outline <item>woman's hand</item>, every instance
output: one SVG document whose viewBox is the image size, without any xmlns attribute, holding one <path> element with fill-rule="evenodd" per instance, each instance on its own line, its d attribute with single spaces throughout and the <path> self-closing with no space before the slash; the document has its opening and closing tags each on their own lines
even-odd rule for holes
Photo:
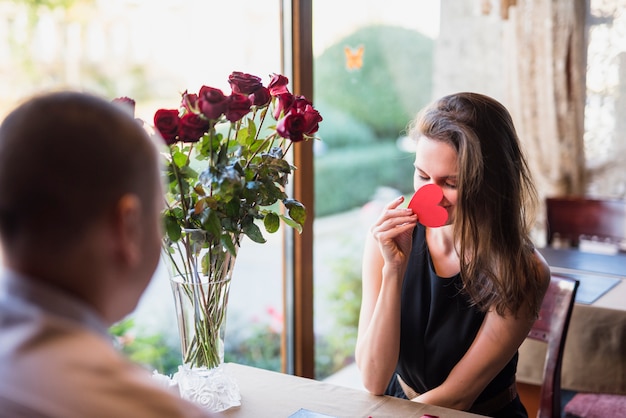
<svg viewBox="0 0 626 418">
<path fill-rule="evenodd" d="M 398 208 L 404 201 L 404 197 L 400 196 L 386 206 L 378 220 L 372 227 L 370 231 L 372 236 L 378 244 L 382 256 L 384 260 L 385 268 L 389 268 L 397 271 L 404 271 L 411 251 L 412 243 L 412 232 L 417 222 L 417 217 L 410 208 Z"/>
</svg>

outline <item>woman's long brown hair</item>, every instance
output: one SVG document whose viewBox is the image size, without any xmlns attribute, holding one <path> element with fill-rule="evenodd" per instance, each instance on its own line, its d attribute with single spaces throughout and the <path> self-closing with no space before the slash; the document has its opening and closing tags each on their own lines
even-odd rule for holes
<svg viewBox="0 0 626 418">
<path fill-rule="evenodd" d="M 500 103 L 489 97 L 474 93 L 460 93 L 443 97 L 422 111 L 410 129 L 411 136 L 418 140 L 422 136 L 451 144 L 458 152 L 458 199 L 456 209 L 454 229 L 461 266 L 461 276 L 465 290 L 475 305 L 484 311 L 494 308 L 501 316 L 508 312 L 516 315 L 524 305 L 534 314 L 538 313 L 543 295 L 541 282 L 535 267 L 530 231 L 534 218 L 537 196 L 510 114 Z"/>
</svg>

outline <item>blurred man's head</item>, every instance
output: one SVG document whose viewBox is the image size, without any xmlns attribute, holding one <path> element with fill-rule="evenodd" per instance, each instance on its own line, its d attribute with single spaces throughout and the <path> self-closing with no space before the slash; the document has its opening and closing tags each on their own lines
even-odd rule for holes
<svg viewBox="0 0 626 418">
<path fill-rule="evenodd" d="M 160 245 L 160 206 L 162 199 L 159 178 L 157 153 L 147 134 L 132 117 L 118 107 L 104 100 L 81 93 L 63 92 L 35 97 L 11 112 L 0 126 L 0 240 L 2 244 L 4 261 L 9 268 L 59 287 L 95 305 L 104 305 L 109 302 L 99 299 L 118 291 L 118 307 L 95 306 L 108 319 L 129 313 L 120 311 L 132 309 L 156 267 Z"/>
</svg>

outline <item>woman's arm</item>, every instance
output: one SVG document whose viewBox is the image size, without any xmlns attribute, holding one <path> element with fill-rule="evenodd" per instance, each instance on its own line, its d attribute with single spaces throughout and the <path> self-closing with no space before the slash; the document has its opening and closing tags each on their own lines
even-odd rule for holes
<svg viewBox="0 0 626 418">
<path fill-rule="evenodd" d="M 413 399 L 414 401 L 463 410 L 469 409 L 480 394 L 496 375 L 500 372 L 513 356 L 530 331 L 535 319 L 532 313 L 527 309 L 523 309 L 516 315 L 508 313 L 502 317 L 493 310 L 487 313 L 485 319 L 469 349 L 441 385 Z M 539 254 L 535 252 L 537 279 L 541 281 L 544 295 L 550 281 L 550 274 L 548 266 Z"/>
<path fill-rule="evenodd" d="M 368 235 L 363 256 L 362 289 L 362 299 L 355 356 L 365 388 L 373 394 L 383 394 L 394 372 L 398 360 L 400 331 L 400 306 L 402 282 L 411 248 L 411 238 L 417 219 L 410 209 L 398 209 L 403 200 L 399 198 L 387 206 L 385 210 Z"/>
</svg>

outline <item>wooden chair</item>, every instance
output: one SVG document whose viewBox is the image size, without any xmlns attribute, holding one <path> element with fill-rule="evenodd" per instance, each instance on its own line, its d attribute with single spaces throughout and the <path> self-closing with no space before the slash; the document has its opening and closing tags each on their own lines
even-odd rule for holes
<svg viewBox="0 0 626 418">
<path fill-rule="evenodd" d="M 561 370 L 562 360 L 569 323 L 579 282 L 574 279 L 553 274 L 550 284 L 543 301 L 538 318 L 529 333 L 528 338 L 541 341 L 548 344 L 544 363 L 543 382 L 540 392 L 537 418 L 561 418 Z"/>
<path fill-rule="evenodd" d="M 546 199 L 547 223 L 546 229 L 547 233 L 547 246 L 552 245 L 556 238 L 568 241 L 572 247 L 578 247 L 581 237 L 604 242 L 608 241 L 615 244 L 622 251 L 626 251 L 626 200 L 614 199 L 596 199 L 581 197 L 551 197 Z"/>
</svg>

